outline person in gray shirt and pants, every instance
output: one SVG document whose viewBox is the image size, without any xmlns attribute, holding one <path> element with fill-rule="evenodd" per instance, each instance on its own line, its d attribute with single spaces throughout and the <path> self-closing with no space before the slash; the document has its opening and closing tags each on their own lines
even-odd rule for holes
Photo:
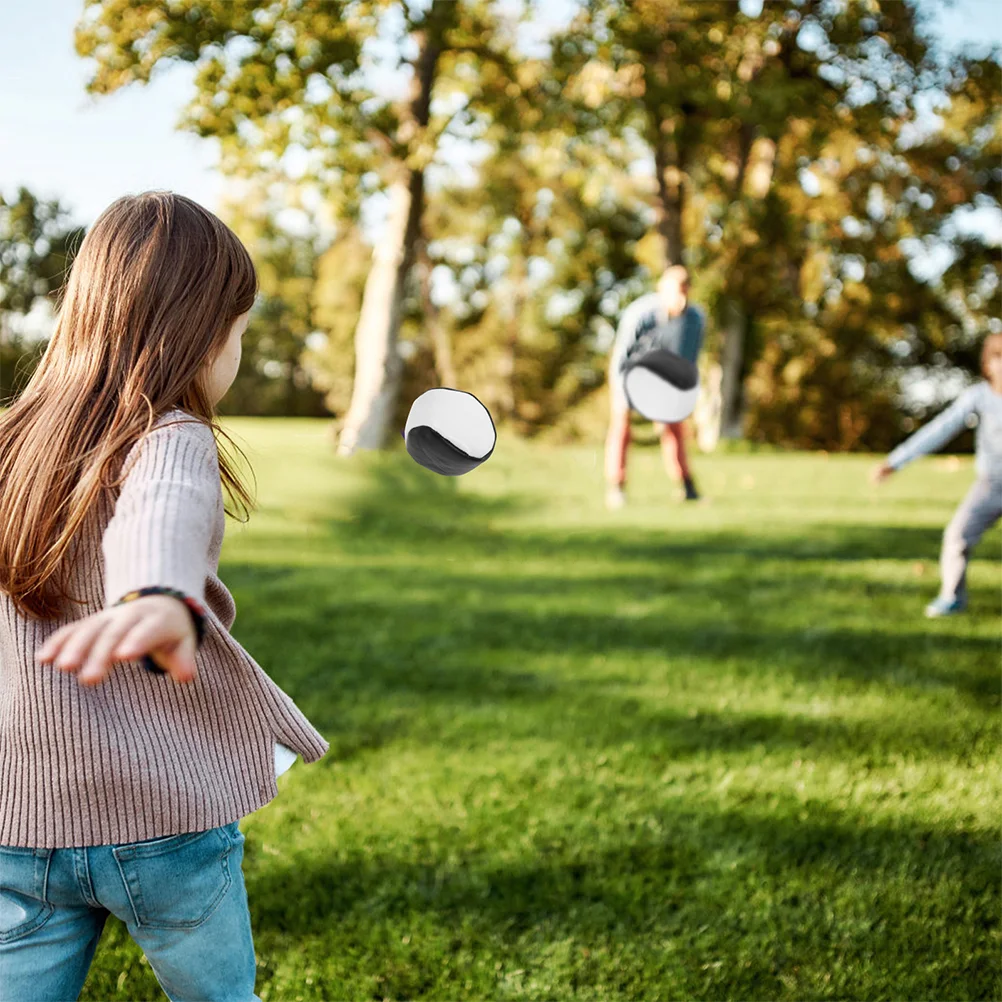
<svg viewBox="0 0 1002 1002">
<path fill-rule="evenodd" d="M 624 389 L 624 367 L 631 357 L 657 349 L 670 350 L 695 365 L 704 340 L 705 318 L 702 310 L 688 302 L 689 276 L 684 266 L 676 265 L 666 269 L 659 280 L 656 292 L 641 297 L 624 309 L 612 349 L 608 374 L 610 389 L 610 420 L 605 449 L 606 506 L 619 509 L 625 502 L 626 459 L 630 438 L 630 405 Z M 694 501 L 699 499 L 688 462 L 683 422 L 665 424 L 656 422 L 665 470 L 682 483 L 685 499 Z"/>
<path fill-rule="evenodd" d="M 941 588 L 939 595 L 925 610 L 928 618 L 961 613 L 967 606 L 966 571 L 970 554 L 985 532 L 1002 517 L 1002 334 L 991 334 L 984 340 L 980 364 L 987 381 L 981 381 L 965 390 L 951 406 L 895 449 L 873 472 L 874 481 L 879 482 L 920 455 L 934 451 L 956 436 L 974 415 L 977 419 L 975 470 L 977 478 L 944 531 L 940 560 Z"/>
</svg>

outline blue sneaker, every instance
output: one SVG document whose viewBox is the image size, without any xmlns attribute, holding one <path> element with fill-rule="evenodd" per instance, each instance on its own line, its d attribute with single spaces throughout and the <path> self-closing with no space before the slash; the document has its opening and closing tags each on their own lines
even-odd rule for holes
<svg viewBox="0 0 1002 1002">
<path fill-rule="evenodd" d="M 946 598 L 942 596 L 938 596 L 935 600 L 928 605 L 925 610 L 925 616 L 928 618 L 935 618 L 962 613 L 967 607 L 966 599 L 962 596 L 958 596 L 952 599 Z"/>
</svg>

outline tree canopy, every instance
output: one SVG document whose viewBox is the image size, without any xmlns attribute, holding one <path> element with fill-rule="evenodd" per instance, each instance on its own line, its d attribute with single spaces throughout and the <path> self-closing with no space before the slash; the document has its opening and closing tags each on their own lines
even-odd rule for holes
<svg viewBox="0 0 1002 1002">
<path fill-rule="evenodd" d="M 267 276 L 250 334 L 256 367 L 283 373 L 265 394 L 245 373 L 246 391 L 276 407 L 326 407 L 355 427 L 356 440 L 376 443 L 416 391 L 449 380 L 460 381 L 518 432 L 595 427 L 577 416 L 603 410 L 606 352 L 622 308 L 652 285 L 665 263 L 683 260 L 692 270 L 694 297 L 711 313 L 706 369 L 720 366 L 723 433 L 806 447 L 884 449 L 923 408 L 901 392 L 915 374 L 975 370 L 979 337 L 1000 324 L 993 308 L 1000 282 L 998 248 L 972 220 L 998 210 L 1000 54 L 948 53 L 931 44 L 922 6 L 881 0 L 784 0 L 754 9 L 721 0 L 579 0 L 571 20 L 531 51 L 520 41 L 538 6 L 488 0 L 333 0 L 320 4 L 257 0 L 87 0 L 77 31 L 77 49 L 92 62 L 88 89 L 99 94 L 146 81 L 171 62 L 195 63 L 195 94 L 180 125 L 221 141 L 221 169 L 263 195 L 224 210 Z M 5 260 L 6 309 L 25 303 L 25 274 L 65 266 L 27 226 Z M 268 216 L 274 205 L 295 206 L 327 221 L 328 240 L 298 238 Z"/>
</svg>

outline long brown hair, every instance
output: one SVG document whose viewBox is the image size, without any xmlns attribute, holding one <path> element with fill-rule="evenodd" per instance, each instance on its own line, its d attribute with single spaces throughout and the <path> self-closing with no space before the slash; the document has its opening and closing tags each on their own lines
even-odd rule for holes
<svg viewBox="0 0 1002 1002">
<path fill-rule="evenodd" d="M 206 363 L 216 358 L 226 343 L 234 320 L 252 307 L 257 289 L 257 275 L 248 253 L 234 233 L 214 215 L 187 197 L 157 190 L 118 199 L 102 213 L 85 236 L 62 289 L 55 328 L 41 361 L 21 394 L 0 420 L 0 585 L 23 615 L 47 619 L 61 615 L 64 600 L 82 604 L 66 591 L 62 565 L 75 535 L 105 488 L 120 486 L 122 477 L 108 483 L 108 474 L 118 474 L 128 450 L 169 410 L 180 408 L 234 442 L 217 423 L 214 405 L 203 383 Z M 231 496 L 237 496 L 247 512 L 257 506 L 223 454 L 219 456 L 220 475 Z"/>
</svg>

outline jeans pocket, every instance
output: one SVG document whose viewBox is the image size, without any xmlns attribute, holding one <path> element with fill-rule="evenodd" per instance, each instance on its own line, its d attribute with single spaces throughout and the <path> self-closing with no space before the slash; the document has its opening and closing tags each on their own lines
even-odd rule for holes
<svg viewBox="0 0 1002 1002">
<path fill-rule="evenodd" d="M 112 850 L 128 894 L 137 925 L 144 928 L 163 929 L 191 929 L 206 921 L 231 887 L 230 854 L 235 844 L 226 831 L 229 825 L 142 842 L 113 846 Z"/>
<path fill-rule="evenodd" d="M 51 851 L 22 847 L 0 846 L 0 943 L 9 943 L 26 936 L 44 924 L 54 911 L 54 906 L 44 900 L 45 882 Z"/>
</svg>

